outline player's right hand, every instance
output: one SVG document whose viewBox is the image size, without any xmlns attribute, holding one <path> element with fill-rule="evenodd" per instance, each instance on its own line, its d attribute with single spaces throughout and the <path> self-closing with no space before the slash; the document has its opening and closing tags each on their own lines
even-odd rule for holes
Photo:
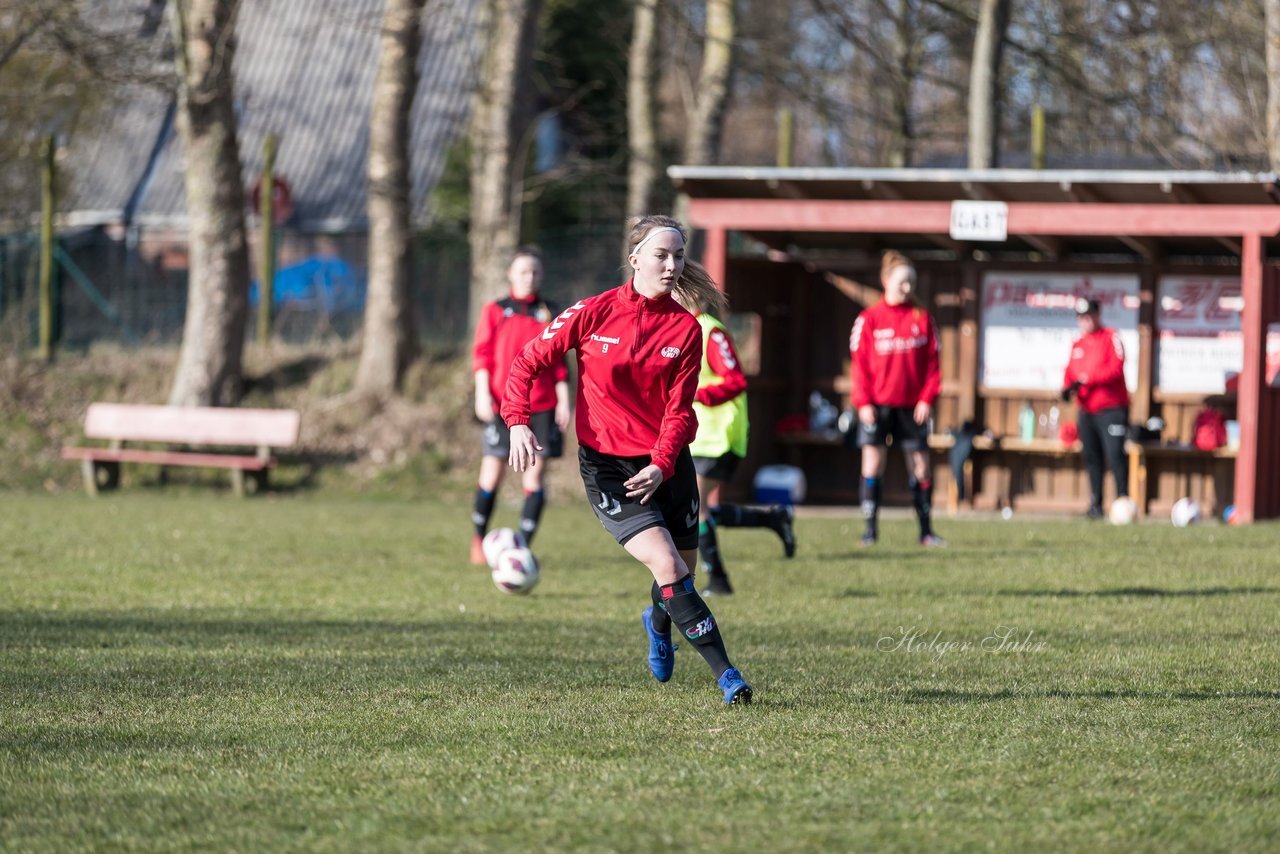
<svg viewBox="0 0 1280 854">
<path fill-rule="evenodd" d="M 475 413 L 477 418 L 482 422 L 487 424 L 493 421 L 495 414 L 492 403 L 492 399 L 487 395 L 482 396 L 477 395 L 475 402 Z"/>
<path fill-rule="evenodd" d="M 869 427 L 876 425 L 876 412 L 874 406 L 868 404 L 858 408 L 858 418 L 860 423 Z"/>
</svg>

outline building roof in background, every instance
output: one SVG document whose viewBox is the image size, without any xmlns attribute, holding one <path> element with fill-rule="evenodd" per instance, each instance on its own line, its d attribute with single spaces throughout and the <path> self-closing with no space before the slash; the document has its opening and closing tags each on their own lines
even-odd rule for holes
<svg viewBox="0 0 1280 854">
<path fill-rule="evenodd" d="M 945 219 L 940 233 L 909 215 L 897 226 L 881 230 L 841 225 L 838 214 L 822 207 L 836 202 L 893 205 L 901 203 L 1003 202 L 1009 205 L 1051 205 L 1066 204 L 1168 208 L 1164 206 L 1243 206 L 1273 212 L 1280 203 L 1280 178 L 1273 173 L 1080 169 L 1064 170 L 997 169 L 827 168 L 700 166 L 672 166 L 668 171 L 677 188 L 694 199 L 716 203 L 721 223 L 756 238 L 768 246 L 808 257 L 862 257 L 890 243 L 900 249 L 962 251 L 979 247 L 988 251 L 1034 252 L 1055 257 L 1078 255 L 1239 255 L 1238 240 L 1213 234 L 1141 235 L 1082 233 L 1080 229 L 1065 229 L 1059 234 L 1018 234 L 1011 224 L 1007 241 L 998 244 L 957 241 L 948 237 Z M 807 228 L 798 220 L 790 226 L 778 216 L 782 203 L 811 204 L 810 225 L 825 219 L 821 228 Z M 748 213 L 756 202 L 775 203 L 769 209 Z M 1267 244 L 1280 244 L 1280 239 L 1271 236 Z"/>
<path fill-rule="evenodd" d="M 378 59 L 383 0 L 260 0 L 242 4 L 237 24 L 236 91 L 241 162 L 247 186 L 261 173 L 263 141 L 270 132 L 278 136 L 275 172 L 289 183 L 296 212 L 292 225 L 309 230 L 343 230 L 366 227 L 368 123 Z M 117 90 L 98 132 L 72 139 L 68 161 L 73 178 L 66 219 L 80 225 L 128 222 L 143 226 L 186 227 L 182 147 L 173 118 L 173 98 L 158 89 L 132 85 Z M 442 174 L 448 150 L 465 127 L 478 57 L 478 0 L 432 0 L 424 13 L 419 85 L 411 122 L 412 204 L 416 222 L 430 222 L 429 195 Z M 148 2 L 116 0 L 110 14 L 136 16 L 141 26 Z M 159 27 L 150 38 L 169 39 L 168 25 Z"/>
</svg>

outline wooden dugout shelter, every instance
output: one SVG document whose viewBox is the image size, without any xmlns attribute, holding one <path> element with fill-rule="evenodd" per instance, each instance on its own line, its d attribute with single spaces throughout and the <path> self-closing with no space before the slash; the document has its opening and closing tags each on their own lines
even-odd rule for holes
<svg viewBox="0 0 1280 854">
<path fill-rule="evenodd" d="M 1075 330 L 1067 296 L 1101 296 L 1106 326 L 1111 296 L 1130 340 L 1131 423 L 1161 416 L 1166 426 L 1158 442 L 1130 443 L 1131 490 L 1142 512 L 1166 512 L 1176 499 L 1189 494 L 1216 511 L 1233 502 L 1240 522 L 1280 516 L 1280 389 L 1267 380 L 1268 327 L 1274 356 L 1280 356 L 1280 268 L 1267 261 L 1280 251 L 1280 181 L 1275 174 L 1095 170 L 830 169 L 675 166 L 668 171 L 676 186 L 690 197 L 689 224 L 703 232 L 702 262 L 730 294 L 734 310 L 758 319 L 759 370 L 751 379 L 752 448 L 748 468 L 785 459 L 803 465 L 816 500 L 848 500 L 857 494 L 854 454 L 827 437 L 770 430 L 783 415 L 804 413 L 811 389 L 847 400 L 848 332 L 855 314 L 878 298 L 879 251 L 894 247 L 914 258 L 919 274 L 917 296 L 938 321 L 944 381 L 935 416 L 935 482 L 957 492 L 946 457 L 947 433 L 968 421 L 991 435 L 976 442 L 964 501 L 978 508 L 1084 509 L 1087 494 L 1080 454 L 1051 434 L 1021 439 L 1018 412 L 1029 404 L 1043 423 L 1050 414 L 1074 421 L 1074 410 L 1056 403 L 1056 380 L 1016 385 L 1022 364 L 1050 360 L 1047 335 L 1034 334 L 1051 317 L 1060 338 Z M 1239 442 L 1212 452 L 1189 447 L 1195 414 L 1210 404 L 1239 426 Z M 1001 300 L 1012 317 L 1031 317 L 1025 329 L 996 311 Z M 1214 369 L 1221 387 L 1193 376 Z M 1239 350 L 1239 370 L 1220 369 L 1234 359 Z M 1012 377 L 1000 373 L 999 364 L 1013 366 Z"/>
</svg>

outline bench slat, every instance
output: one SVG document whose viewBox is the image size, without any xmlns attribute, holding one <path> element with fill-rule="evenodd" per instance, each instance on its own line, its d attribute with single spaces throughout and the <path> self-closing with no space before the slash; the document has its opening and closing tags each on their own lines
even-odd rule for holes
<svg viewBox="0 0 1280 854">
<path fill-rule="evenodd" d="M 182 407 L 101 403 L 93 403 L 89 407 L 85 423 L 86 437 L 105 440 L 170 442 L 199 445 L 291 447 L 297 441 L 300 424 L 300 413 L 295 410 L 246 409 L 223 407 Z"/>
<path fill-rule="evenodd" d="M 179 465 L 262 471 L 276 464 L 274 459 L 240 455 L 136 449 L 122 449 L 75 447 L 67 447 L 62 450 L 63 459 L 86 459 L 104 462 L 128 462 L 164 465 Z"/>
</svg>

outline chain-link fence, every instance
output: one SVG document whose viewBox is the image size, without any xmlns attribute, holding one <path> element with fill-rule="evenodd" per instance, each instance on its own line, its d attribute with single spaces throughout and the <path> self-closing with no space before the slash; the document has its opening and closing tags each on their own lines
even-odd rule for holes
<svg viewBox="0 0 1280 854">
<path fill-rule="evenodd" d="M 58 348 L 80 350 L 100 341 L 130 345 L 179 343 L 186 313 L 188 252 L 182 238 L 158 233 L 131 233 L 117 240 L 100 229 L 93 229 L 60 237 L 56 248 L 53 284 L 54 336 Z M 363 234 L 285 234 L 280 235 L 274 293 L 273 336 L 292 343 L 355 336 L 360 330 L 367 287 L 367 237 Z M 469 342 L 469 251 L 464 231 L 421 232 L 415 239 L 411 284 L 418 331 L 425 345 L 439 350 L 460 346 Z M 545 266 L 544 294 L 552 301 L 567 304 L 621 283 L 621 226 L 615 225 L 574 227 L 541 236 Z M 4 343 L 23 350 L 38 344 L 39 238 L 34 232 L 0 236 L 0 322 Z M 258 289 L 256 281 L 251 286 L 250 330 L 254 329 Z"/>
</svg>

